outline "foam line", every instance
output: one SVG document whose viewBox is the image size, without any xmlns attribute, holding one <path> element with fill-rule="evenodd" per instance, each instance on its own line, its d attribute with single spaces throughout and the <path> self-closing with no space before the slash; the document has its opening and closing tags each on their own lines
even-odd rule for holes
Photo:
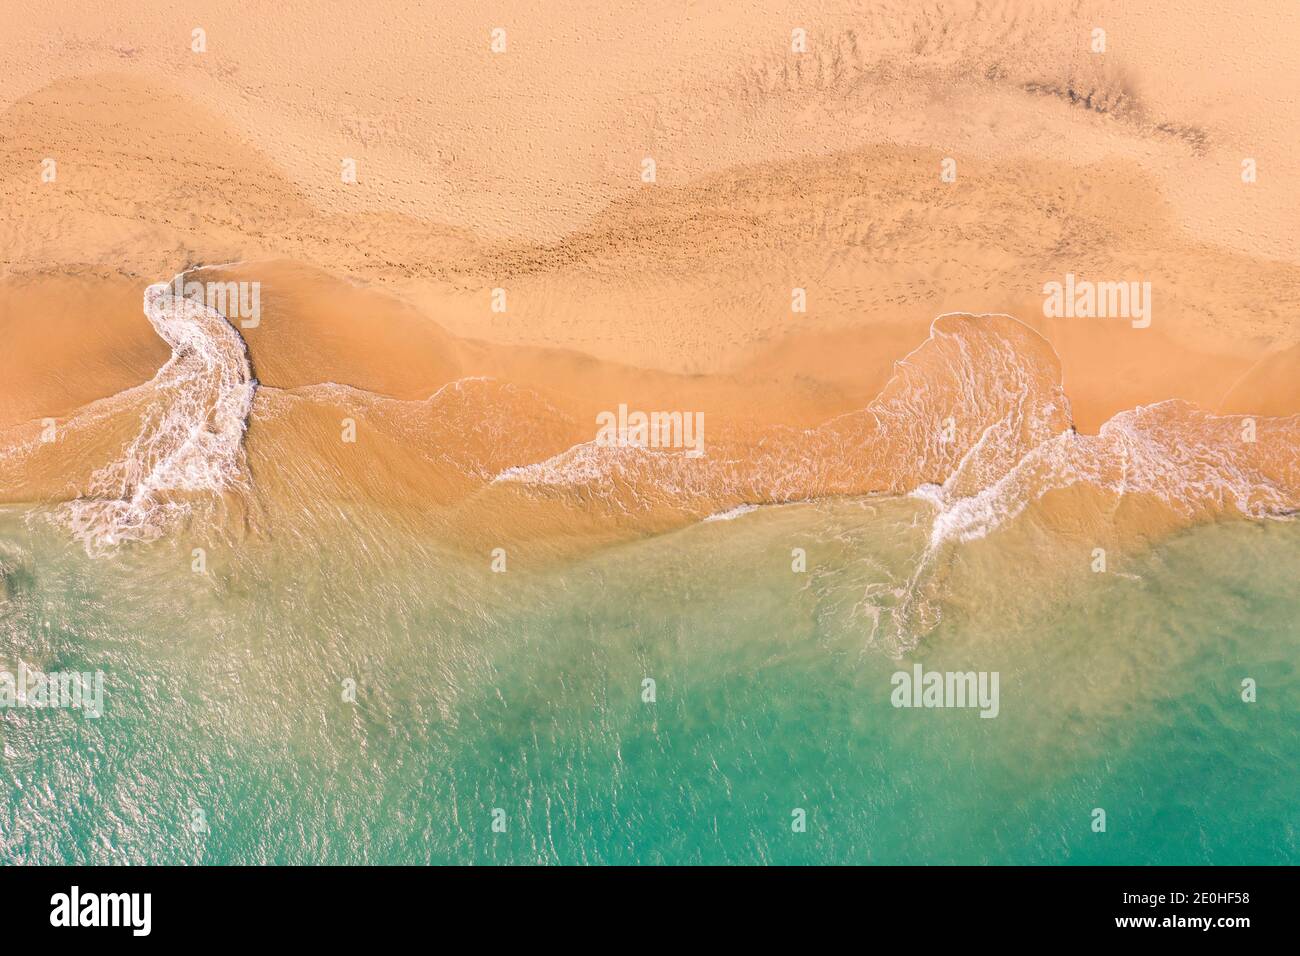
<svg viewBox="0 0 1300 956">
<path fill-rule="evenodd" d="M 184 272 L 167 284 L 152 284 L 144 293 L 143 310 L 159 336 L 171 347 L 172 355 L 146 386 L 148 398 L 140 419 L 140 430 L 124 448 L 119 459 L 92 474 L 85 494 L 64 505 L 63 518 L 91 555 L 111 552 L 125 542 L 154 540 L 162 535 L 170 524 L 189 511 L 188 494 L 219 494 L 243 480 L 244 465 L 242 443 L 257 386 L 243 338 L 223 315 L 198 301 L 174 296 L 172 283 L 184 282 Z"/>
</svg>

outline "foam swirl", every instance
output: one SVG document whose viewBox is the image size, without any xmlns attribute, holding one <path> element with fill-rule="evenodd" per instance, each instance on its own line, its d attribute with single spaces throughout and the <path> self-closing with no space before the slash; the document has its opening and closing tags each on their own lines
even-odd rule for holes
<svg viewBox="0 0 1300 956">
<path fill-rule="evenodd" d="M 221 493 L 242 481 L 244 469 L 242 443 L 256 388 L 244 340 L 223 315 L 201 302 L 172 294 L 172 284 L 155 284 L 145 290 L 143 306 L 146 317 L 173 353 L 145 388 L 147 397 L 136 436 L 124 447 L 118 460 L 92 473 L 85 493 L 63 506 L 62 517 L 91 555 L 109 553 L 127 541 L 150 541 L 162 536 L 171 522 L 190 511 L 186 495 Z M 173 283 L 184 281 L 184 272 Z"/>
</svg>

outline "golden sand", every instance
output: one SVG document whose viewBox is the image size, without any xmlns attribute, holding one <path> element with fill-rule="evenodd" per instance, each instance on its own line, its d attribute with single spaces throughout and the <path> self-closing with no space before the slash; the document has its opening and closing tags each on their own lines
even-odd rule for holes
<svg viewBox="0 0 1300 956">
<path fill-rule="evenodd" d="M 1300 200 L 1295 91 L 1277 88 L 1278 61 L 1293 62 L 1300 12 L 1262 7 L 1240 17 L 1211 3 L 1165 3 L 1138 12 L 1113 4 L 894 4 L 865 12 L 835 3 L 805 22 L 777 3 L 704 12 L 685 2 L 624 14 L 591 3 L 502 13 L 508 51 L 489 51 L 490 22 L 471 11 L 439 11 L 436 28 L 415 15 L 300 3 L 270 33 L 237 5 L 182 24 L 165 4 L 147 3 L 120 17 L 55 6 L 0 37 L 6 67 L 0 91 L 0 501 L 64 501 L 82 494 L 138 427 L 141 392 L 172 354 L 140 308 L 145 288 L 186 269 L 197 278 L 262 284 L 261 321 L 240 329 L 258 385 L 242 463 L 255 494 L 292 510 L 307 491 L 329 500 L 368 500 L 433 521 L 450 537 L 578 535 L 600 540 L 664 529 L 732 505 L 915 488 L 954 479 L 949 495 L 973 496 L 1020 458 L 958 475 L 963 457 L 1010 406 L 953 376 L 955 356 L 931 347 L 923 383 L 895 364 L 927 342 L 937 315 L 1014 316 L 950 320 L 977 337 L 1000 329 L 1046 397 L 1064 389 L 1032 439 L 1011 426 L 1005 456 L 1023 456 L 1052 433 L 1098 436 L 1106 423 L 1141 406 L 1182 399 L 1168 427 L 1194 436 L 1241 431 L 1241 420 L 1209 422 L 1204 414 L 1258 418 L 1259 444 L 1231 448 L 1234 463 L 1293 503 L 1300 372 Z M 558 487 L 508 478 L 594 440 L 597 415 L 620 407 L 703 413 L 712 466 L 686 471 L 662 460 Z M 1142 329 L 1122 318 L 1045 318 L 1042 287 L 1066 275 L 1152 283 L 1152 324 Z M 808 53 L 789 52 L 792 29 L 807 30 Z M 960 434 L 938 447 L 934 436 L 951 416 Z M 1087 48 L 1095 26 L 1107 29 L 1107 53 Z M 205 28 L 207 52 L 192 52 L 192 27 Z M 805 290 L 807 311 L 792 311 L 793 289 Z M 56 441 L 40 441 L 46 419 L 56 420 Z M 1244 158 L 1259 170 L 1256 182 L 1242 181 Z"/>
</svg>

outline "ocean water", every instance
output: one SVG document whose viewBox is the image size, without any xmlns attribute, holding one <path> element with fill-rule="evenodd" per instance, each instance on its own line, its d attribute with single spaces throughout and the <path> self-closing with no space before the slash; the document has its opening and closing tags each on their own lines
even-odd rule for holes
<svg viewBox="0 0 1300 956">
<path fill-rule="evenodd" d="M 1074 431 L 1055 353 L 1009 316 L 944 315 L 868 406 L 809 429 L 711 426 L 705 457 L 638 447 L 596 448 L 567 413 L 508 383 L 472 377 L 449 383 L 424 401 L 400 401 L 329 383 L 294 389 L 259 387 L 244 339 L 218 311 L 150 287 L 143 313 L 173 353 L 151 381 L 77 410 L 49 439 L 43 421 L 21 423 L 0 436 L 0 672 L 104 672 L 104 713 L 10 705 L 0 710 L 0 861 L 51 863 L 1296 863 L 1300 688 L 1297 674 L 1299 418 L 1248 420 L 1169 402 L 1122 412 L 1091 437 Z M 913 670 L 998 675 L 996 711 L 894 707 L 894 674 Z"/>
<path fill-rule="evenodd" d="M 1109 554 L 1105 573 L 1092 571 L 1092 541 L 1047 529 L 1033 509 L 983 539 L 951 542 L 926 558 L 936 506 L 916 497 L 874 497 L 768 507 L 535 565 L 515 553 L 497 573 L 486 550 L 465 549 L 358 508 L 334 508 L 293 533 L 209 543 L 203 574 L 193 571 L 195 528 L 92 557 L 59 519 L 57 507 L 0 509 L 0 666 L 105 671 L 105 714 L 11 708 L 0 716 L 0 861 L 11 863 L 650 863 L 1293 864 L 1300 861 L 1300 683 L 1297 632 L 1300 526 L 1291 521 L 1209 520 Z M 927 670 L 998 671 L 1000 713 L 892 707 L 890 675 L 919 663 Z M 928 625 L 909 641 L 891 612 L 922 597 Z M 1258 700 L 1242 701 L 1242 679 L 1256 681 Z M 1106 832 L 1093 832 L 1093 809 L 1106 810 Z M 794 548 L 806 552 L 806 571 L 792 570 Z"/>
</svg>

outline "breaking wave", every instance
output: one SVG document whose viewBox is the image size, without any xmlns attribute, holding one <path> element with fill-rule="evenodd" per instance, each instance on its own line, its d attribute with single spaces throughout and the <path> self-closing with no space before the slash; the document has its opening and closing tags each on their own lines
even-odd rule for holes
<svg viewBox="0 0 1300 956">
<path fill-rule="evenodd" d="M 92 556 L 111 552 L 127 541 L 151 541 L 161 537 L 172 522 L 189 511 L 188 495 L 221 493 L 244 480 L 242 442 L 257 386 L 243 339 L 223 315 L 199 301 L 171 294 L 172 284 L 147 287 L 142 310 L 158 334 L 171 347 L 172 355 L 149 383 L 132 392 L 145 396 L 138 430 L 115 461 L 93 473 L 83 494 L 62 507 L 60 517 Z M 172 282 L 184 281 L 184 272 Z"/>
<path fill-rule="evenodd" d="M 703 458 L 650 449 L 577 446 L 539 463 L 502 471 L 494 482 L 520 484 L 536 496 L 572 495 L 576 500 L 602 502 L 614 513 L 673 511 L 686 520 L 714 520 L 761 506 L 852 495 L 905 495 L 927 503 L 933 512 L 925 542 L 904 582 L 891 585 L 884 605 L 868 596 L 863 612 L 891 617 L 895 647 L 907 647 L 939 620 L 931 575 L 946 546 L 985 537 L 1054 491 L 1084 487 L 1097 502 L 1141 495 L 1183 522 L 1233 513 L 1252 518 L 1289 518 L 1300 506 L 1300 419 L 1213 415 L 1184 401 L 1167 401 L 1118 413 L 1093 436 L 1075 430 L 1057 356 L 1047 340 L 1010 316 L 951 314 L 936 318 L 926 341 L 897 364 L 883 391 L 868 406 L 809 429 L 770 429 L 758 434 L 710 422 L 711 439 Z"/>
<path fill-rule="evenodd" d="M 1119 495 L 1148 494 L 1186 516 L 1234 510 L 1249 517 L 1282 517 L 1294 512 L 1300 492 L 1300 417 L 1251 419 L 1245 416 L 1214 416 L 1184 401 L 1168 401 L 1119 413 L 1092 436 L 1074 429 L 1056 354 L 1036 332 L 1009 316 L 950 314 L 936 318 L 926 341 L 897 364 L 883 391 L 868 406 L 809 429 L 773 428 L 762 432 L 710 423 L 711 440 L 702 458 L 657 449 L 601 447 L 590 441 L 533 464 L 505 469 L 493 482 L 522 484 L 542 495 L 569 488 L 624 512 L 672 507 L 697 520 L 747 504 L 776 504 L 835 496 L 882 493 L 918 497 L 936 508 L 930 545 L 982 537 L 1052 490 L 1083 484 Z"/>
<path fill-rule="evenodd" d="M 450 382 L 423 401 L 398 400 L 338 384 L 258 389 L 241 335 L 217 312 L 153 286 L 145 296 L 145 314 L 173 353 L 151 382 L 81 410 L 69 425 L 112 420 L 131 425 L 125 444 L 56 515 L 92 555 L 109 554 L 125 542 L 156 540 L 200 502 L 226 501 L 226 491 L 250 489 L 247 455 L 258 472 L 257 503 L 287 507 L 264 514 L 339 514 L 331 504 L 363 499 L 459 535 L 506 536 L 525 526 L 538 534 L 596 527 L 615 536 L 731 519 L 765 506 L 872 495 L 917 499 L 915 549 L 906 565 L 865 596 L 861 613 L 912 641 L 937 621 L 936 599 L 948 548 L 987 536 L 1054 492 L 1078 488 L 1103 522 L 1127 498 L 1142 495 L 1182 522 L 1234 513 L 1254 518 L 1289 517 L 1300 503 L 1300 419 L 1212 415 L 1186 402 L 1170 401 L 1118 413 L 1093 436 L 1075 431 L 1056 353 L 1037 332 L 1009 316 L 952 314 L 937 317 L 926 340 L 899 362 L 879 395 L 866 406 L 807 429 L 711 417 L 703 457 L 680 450 L 597 445 L 589 428 L 527 388 L 477 376 Z M 339 421 L 354 417 L 364 445 L 339 442 Z M 261 427 L 247 450 L 243 440 L 251 412 Z M 26 425 L 22 448 L 41 448 Z"/>
</svg>

